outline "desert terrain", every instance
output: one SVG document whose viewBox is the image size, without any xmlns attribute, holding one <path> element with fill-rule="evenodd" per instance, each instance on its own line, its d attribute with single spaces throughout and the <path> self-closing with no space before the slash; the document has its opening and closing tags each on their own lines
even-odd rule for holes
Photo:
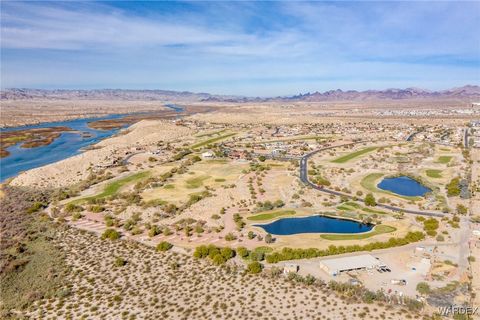
<svg viewBox="0 0 480 320">
<path fill-rule="evenodd" d="M 475 270 L 479 239 L 474 233 L 479 227 L 477 188 L 479 182 L 475 124 L 468 103 L 445 102 L 444 107 L 428 102 L 388 100 L 390 115 L 376 102 L 305 102 L 289 104 L 285 102 L 208 103 L 197 101 L 181 105 L 187 112 L 178 117 L 138 118 L 124 126 L 114 135 L 69 158 L 26 171 L 3 182 L 3 230 L 12 229 L 12 214 L 23 224 L 43 227 L 15 229 L 9 242 L 5 244 L 4 284 L 23 283 L 17 293 L 5 287 L 8 297 L 1 312 L 7 317 L 56 318 L 154 319 L 160 314 L 165 318 L 190 318 L 343 319 L 352 318 L 385 319 L 432 318 L 443 305 L 468 304 L 478 298 L 478 275 Z M 361 233 L 299 232 L 280 230 L 273 234 L 265 230 L 282 220 L 294 221 L 311 217 L 357 224 L 369 230 Z M 385 272 L 379 269 L 348 271 L 334 277 L 318 267 L 324 259 L 334 257 L 354 257 L 364 252 L 371 254 L 391 271 Z M 403 195 L 380 187 L 384 180 L 407 178 L 425 191 L 419 195 Z M 20 117 L 21 109 L 11 108 L 12 118 L 30 119 L 25 123 L 43 121 L 40 115 L 32 113 L 30 118 Z M 137 105 L 145 111 L 156 103 L 136 101 L 116 104 Z M 24 283 L 37 268 L 36 285 L 29 290 Z M 40 200 L 30 195 L 32 189 L 46 192 Z M 94 114 L 114 112 L 107 103 L 104 110 L 91 109 Z M 85 116 L 67 112 L 59 120 Z M 54 101 L 74 111 L 73 102 Z M 42 246 L 48 246 L 48 254 L 62 258 L 48 260 Z M 32 234 L 31 243 L 22 239 L 25 232 Z M 58 280 L 45 283 L 37 277 Z M 26 218 L 21 211 L 31 212 Z"/>
</svg>

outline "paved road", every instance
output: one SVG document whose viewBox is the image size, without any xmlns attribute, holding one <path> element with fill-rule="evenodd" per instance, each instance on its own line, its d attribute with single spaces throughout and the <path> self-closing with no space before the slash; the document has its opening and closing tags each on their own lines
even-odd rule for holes
<svg viewBox="0 0 480 320">
<path fill-rule="evenodd" d="M 144 153 L 146 151 L 140 151 L 138 152 L 132 153 L 128 155 L 123 159 L 122 158 L 121 164 L 123 165 L 127 165 L 129 162 L 130 158 L 138 154 Z"/>
<path fill-rule="evenodd" d="M 300 161 L 300 180 L 305 184 L 315 189 L 325 193 L 338 196 L 343 196 L 353 200 L 353 196 L 340 192 L 333 190 L 328 189 L 317 185 L 311 182 L 308 177 L 308 159 L 319 152 L 334 148 L 345 146 L 353 145 L 359 143 L 366 142 L 364 141 L 360 141 L 356 142 L 339 145 L 331 146 L 316 150 L 303 156 Z M 415 210 L 411 210 L 383 204 L 377 204 L 377 208 L 378 207 L 391 210 L 397 212 L 402 212 L 406 213 L 419 215 L 439 217 L 443 217 L 444 215 L 440 213 L 419 211 Z"/>
<path fill-rule="evenodd" d="M 466 148 L 470 147 L 468 145 L 468 136 L 469 128 L 465 128 L 464 131 L 464 147 Z"/>
</svg>

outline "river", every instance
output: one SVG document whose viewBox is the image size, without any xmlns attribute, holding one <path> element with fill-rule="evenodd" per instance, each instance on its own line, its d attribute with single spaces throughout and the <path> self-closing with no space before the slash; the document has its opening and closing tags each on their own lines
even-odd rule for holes
<svg viewBox="0 0 480 320">
<path fill-rule="evenodd" d="M 120 129 L 106 130 L 98 130 L 88 127 L 88 123 L 93 121 L 115 119 L 126 116 L 121 114 L 115 114 L 102 117 L 70 120 L 37 124 L 1 129 L 4 132 L 29 129 L 66 126 L 77 132 L 64 132 L 49 145 L 32 148 L 22 148 L 20 143 L 5 149 L 10 152 L 9 156 L 0 159 L 0 183 L 9 178 L 16 176 L 21 172 L 56 162 L 81 153 L 83 149 L 115 134 Z M 173 105 L 167 105 L 165 106 L 179 113 L 184 110 L 181 106 Z M 88 134 L 88 136 L 80 134 L 83 132 Z"/>
</svg>

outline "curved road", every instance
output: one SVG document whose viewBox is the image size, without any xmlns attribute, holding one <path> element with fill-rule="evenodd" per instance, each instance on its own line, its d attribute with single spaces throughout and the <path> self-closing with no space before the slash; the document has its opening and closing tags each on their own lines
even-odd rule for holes
<svg viewBox="0 0 480 320">
<path fill-rule="evenodd" d="M 343 196 L 353 200 L 354 197 L 350 195 L 333 190 L 327 189 L 323 187 L 317 185 L 310 181 L 308 177 L 308 159 L 317 153 L 326 150 L 339 147 L 353 145 L 358 143 L 367 142 L 365 141 L 360 141 L 356 142 L 339 145 L 331 146 L 316 150 L 301 157 L 300 164 L 300 180 L 305 184 L 315 189 L 328 194 L 339 196 Z M 411 210 L 383 204 L 377 204 L 377 207 L 388 209 L 393 211 L 419 215 L 438 217 L 443 217 L 444 215 L 440 213 L 419 211 L 415 210 Z"/>
</svg>

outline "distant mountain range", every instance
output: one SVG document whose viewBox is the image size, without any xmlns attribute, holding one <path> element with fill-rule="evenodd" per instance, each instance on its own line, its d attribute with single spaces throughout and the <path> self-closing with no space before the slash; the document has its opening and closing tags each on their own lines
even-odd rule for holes
<svg viewBox="0 0 480 320">
<path fill-rule="evenodd" d="M 96 89 L 97 90 L 55 90 L 33 89 L 19 89 L 15 88 L 2 90 L 0 94 L 1 100 L 29 100 L 33 99 L 52 100 L 131 100 L 173 102 L 225 102 L 236 103 L 277 101 L 292 102 L 351 101 L 386 100 L 417 99 L 480 99 L 480 86 L 474 85 L 467 85 L 462 87 L 438 91 L 431 91 L 417 88 L 374 90 L 359 91 L 353 90 L 344 91 L 340 89 L 321 92 L 308 93 L 291 96 L 264 98 L 221 95 L 217 95 L 206 93 L 196 93 L 185 91 L 153 90 Z"/>
<path fill-rule="evenodd" d="M 376 90 L 358 91 L 352 90 L 344 91 L 339 89 L 327 91 L 322 93 L 318 92 L 302 94 L 290 97 L 282 98 L 287 100 L 296 101 L 350 101 L 377 100 L 421 99 L 442 98 L 471 98 L 476 99 L 480 98 L 480 86 L 472 85 L 468 85 L 462 87 L 449 89 L 440 91 L 432 91 L 416 88 L 396 89 Z"/>
</svg>

